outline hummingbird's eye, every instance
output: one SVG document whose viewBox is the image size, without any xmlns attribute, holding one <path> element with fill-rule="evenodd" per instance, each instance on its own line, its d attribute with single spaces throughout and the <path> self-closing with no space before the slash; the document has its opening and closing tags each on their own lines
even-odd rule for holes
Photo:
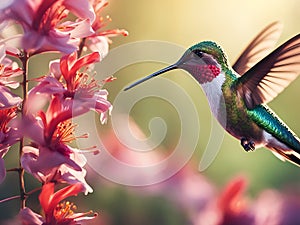
<svg viewBox="0 0 300 225">
<path fill-rule="evenodd" d="M 204 57 L 203 56 L 203 52 L 199 50 L 194 50 L 193 52 L 195 56 L 199 57 L 200 58 Z"/>
</svg>

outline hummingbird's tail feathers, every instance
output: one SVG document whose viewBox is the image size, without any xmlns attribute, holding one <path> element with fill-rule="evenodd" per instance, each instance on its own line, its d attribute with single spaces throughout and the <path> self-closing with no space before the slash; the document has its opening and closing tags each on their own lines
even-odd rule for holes
<svg viewBox="0 0 300 225">
<path fill-rule="evenodd" d="M 283 161 L 288 161 L 300 167 L 300 154 L 293 150 L 290 150 L 290 151 L 278 149 L 279 148 L 269 147 L 267 146 L 272 152 L 276 157 Z"/>
</svg>

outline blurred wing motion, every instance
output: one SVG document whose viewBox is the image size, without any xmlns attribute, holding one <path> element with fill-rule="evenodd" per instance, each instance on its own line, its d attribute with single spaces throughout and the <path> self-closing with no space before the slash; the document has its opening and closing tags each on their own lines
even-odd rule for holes
<svg viewBox="0 0 300 225">
<path fill-rule="evenodd" d="M 242 75 L 264 57 L 273 49 L 279 38 L 282 31 L 282 24 L 278 22 L 274 22 L 268 26 L 257 35 L 242 53 L 235 63 L 234 62 L 233 68 L 238 74 Z"/>
<path fill-rule="evenodd" d="M 246 104 L 249 109 L 253 109 L 257 105 L 270 102 L 275 97 L 297 77 L 300 72 L 300 34 L 298 34 L 280 46 L 248 70 L 243 76 L 239 77 L 235 85 L 239 94 L 242 96 Z"/>
</svg>

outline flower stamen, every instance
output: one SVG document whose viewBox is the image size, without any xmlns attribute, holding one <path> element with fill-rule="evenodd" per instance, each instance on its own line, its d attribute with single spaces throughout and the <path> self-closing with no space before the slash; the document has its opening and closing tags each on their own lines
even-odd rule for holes
<svg viewBox="0 0 300 225">
<path fill-rule="evenodd" d="M 58 142 L 67 143 L 69 143 L 75 140 L 76 140 L 75 131 L 76 126 L 77 128 L 77 124 L 73 124 L 70 119 L 65 121 L 61 122 L 58 124 L 56 129 L 53 135 L 53 139 Z"/>
<path fill-rule="evenodd" d="M 86 73 L 77 72 L 75 78 L 74 76 L 73 82 L 66 82 L 74 85 L 69 85 L 68 90 L 69 95 L 71 94 L 69 93 L 76 93 L 76 94 L 81 96 L 92 97 L 97 90 L 100 89 L 100 85 L 97 83 L 99 82 L 92 77 L 91 77 Z M 75 94 L 71 95 L 73 96 Z"/>
<path fill-rule="evenodd" d="M 68 217 L 74 214 L 74 211 L 72 211 L 77 209 L 77 208 L 75 204 L 68 201 L 64 201 L 64 202 L 58 204 L 55 209 L 54 214 L 55 217 L 58 221 Z"/>
<path fill-rule="evenodd" d="M 54 211 L 54 217 L 55 217 L 57 221 L 62 221 L 70 219 L 75 220 L 84 217 L 88 216 L 91 217 L 95 217 L 99 214 L 93 212 L 92 210 L 88 211 L 89 212 L 77 213 L 73 212 L 77 210 L 77 206 L 73 203 L 68 201 L 64 201 L 64 202 L 59 203 L 56 207 Z"/>
</svg>

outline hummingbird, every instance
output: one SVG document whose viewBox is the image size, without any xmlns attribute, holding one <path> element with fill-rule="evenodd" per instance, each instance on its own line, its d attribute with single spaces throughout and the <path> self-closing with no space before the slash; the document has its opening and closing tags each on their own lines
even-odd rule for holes
<svg viewBox="0 0 300 225">
<path fill-rule="evenodd" d="M 282 24 L 279 22 L 273 22 L 259 33 L 250 43 L 238 58 L 235 63 L 231 66 L 225 53 L 219 45 L 212 41 L 205 41 L 198 43 L 187 49 L 181 58 L 175 63 L 137 81 L 123 90 L 127 90 L 149 79 L 175 69 L 182 69 L 188 72 L 202 88 L 208 100 L 211 111 L 224 129 L 230 134 L 239 140 L 241 145 L 245 151 L 255 150 L 256 148 L 265 147 L 270 150 L 279 158 L 284 161 L 286 160 L 300 166 L 300 140 L 296 135 L 266 104 L 272 100 L 290 84 L 297 77 L 300 72 L 300 34 L 293 37 L 272 51 L 282 31 Z"/>
</svg>

